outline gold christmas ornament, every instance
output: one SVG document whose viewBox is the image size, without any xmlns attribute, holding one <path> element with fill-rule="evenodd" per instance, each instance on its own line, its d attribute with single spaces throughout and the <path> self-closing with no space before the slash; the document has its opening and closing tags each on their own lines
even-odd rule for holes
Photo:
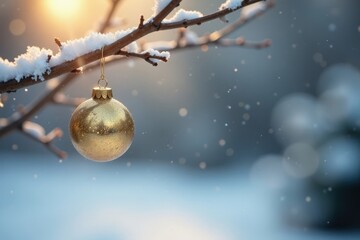
<svg viewBox="0 0 360 240">
<path fill-rule="evenodd" d="M 99 162 L 104 162 L 111 161 L 119 157 L 125 153 L 131 145 L 134 135 L 134 122 L 128 109 L 121 103 L 112 97 L 112 89 L 107 87 L 107 82 L 104 77 L 103 71 L 104 61 L 102 57 L 101 64 L 101 76 L 98 82 L 98 87 L 93 88 L 92 97 L 82 103 L 76 108 L 71 117 L 69 129 L 72 142 L 77 151 L 86 158 Z M 100 85 L 101 80 L 105 82 L 105 86 Z"/>
</svg>

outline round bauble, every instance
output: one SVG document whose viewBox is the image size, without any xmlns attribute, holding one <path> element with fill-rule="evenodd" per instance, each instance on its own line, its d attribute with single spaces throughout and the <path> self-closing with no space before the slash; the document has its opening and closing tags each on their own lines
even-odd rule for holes
<svg viewBox="0 0 360 240">
<path fill-rule="evenodd" d="M 71 117 L 69 128 L 72 142 L 77 151 L 86 158 L 98 162 L 105 162 L 114 160 L 124 154 L 128 149 L 133 141 L 134 133 L 134 122 L 128 109 L 121 103 L 113 98 L 111 88 L 96 87 L 93 90 L 92 98 L 85 101 L 76 108 Z"/>
</svg>

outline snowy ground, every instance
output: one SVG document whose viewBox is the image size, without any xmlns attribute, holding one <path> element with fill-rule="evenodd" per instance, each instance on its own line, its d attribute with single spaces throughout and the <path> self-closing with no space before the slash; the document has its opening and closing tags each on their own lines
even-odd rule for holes
<svg viewBox="0 0 360 240">
<path fill-rule="evenodd" d="M 123 159 L 116 163 L 98 164 L 73 157 L 62 162 L 54 161 L 48 154 L 28 156 L 16 154 L 7 155 L 2 153 L 0 157 L 0 239 L 82 239 L 93 240 L 97 239 L 162 240 L 193 239 L 216 240 L 223 239 L 230 240 L 275 239 L 279 240 L 296 239 L 359 239 L 360 233 L 344 233 L 338 234 L 291 228 L 284 224 L 272 196 L 249 183 L 246 176 L 239 169 L 227 170 L 192 170 L 177 164 L 142 163 Z"/>
</svg>

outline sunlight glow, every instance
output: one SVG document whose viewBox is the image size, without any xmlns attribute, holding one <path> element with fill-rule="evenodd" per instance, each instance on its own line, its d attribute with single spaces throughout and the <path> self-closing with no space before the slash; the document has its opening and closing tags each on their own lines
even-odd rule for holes
<svg viewBox="0 0 360 240">
<path fill-rule="evenodd" d="M 58 18 L 65 19 L 75 16 L 75 15 L 80 13 L 81 0 L 47 0 L 46 2 L 47 6 L 53 15 L 54 16 Z"/>
</svg>

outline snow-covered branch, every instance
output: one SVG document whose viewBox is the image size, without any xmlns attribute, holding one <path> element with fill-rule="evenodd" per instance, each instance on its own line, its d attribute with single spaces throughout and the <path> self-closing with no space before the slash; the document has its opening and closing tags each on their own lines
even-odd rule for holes
<svg viewBox="0 0 360 240">
<path fill-rule="evenodd" d="M 230 2 L 228 7 L 205 16 L 198 12 L 181 10 L 171 19 L 163 22 L 164 19 L 180 4 L 181 0 L 157 0 L 155 7 L 155 16 L 136 28 L 131 28 L 127 30 L 104 34 L 96 32 L 91 33 L 83 38 L 61 43 L 60 51 L 54 55 L 51 50 L 34 47 L 30 47 L 26 53 L 16 58 L 14 62 L 9 62 L 8 60 L 0 59 L 0 93 L 15 91 L 20 88 L 39 83 L 42 81 L 51 79 L 72 71 L 98 60 L 101 57 L 100 50 L 104 46 L 104 56 L 116 55 L 120 51 L 124 50 L 131 52 L 130 48 L 136 48 L 136 41 L 149 34 L 156 31 L 173 29 L 195 25 L 199 25 L 206 22 L 223 17 L 232 12 L 249 5 L 262 1 L 262 0 L 241 1 L 229 0 L 225 3 Z M 173 22 L 169 20 L 177 20 Z"/>
</svg>

